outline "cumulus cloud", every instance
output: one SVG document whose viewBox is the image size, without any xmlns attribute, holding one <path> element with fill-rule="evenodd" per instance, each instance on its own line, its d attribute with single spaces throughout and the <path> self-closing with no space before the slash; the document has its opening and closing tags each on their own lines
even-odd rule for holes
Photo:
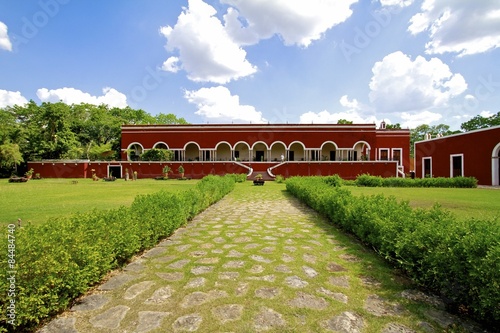
<svg viewBox="0 0 500 333">
<path fill-rule="evenodd" d="M 403 112 L 401 115 L 401 119 L 403 120 L 402 125 L 401 123 L 402 128 L 415 128 L 420 125 L 425 124 L 429 124 L 433 122 L 438 121 L 442 118 L 441 114 L 428 111 L 423 111 L 419 112 L 415 112 L 411 113 L 407 112 Z"/>
<path fill-rule="evenodd" d="M 405 7 L 410 5 L 415 1 L 413 0 L 380 0 L 381 5 L 384 6 L 394 6 Z"/>
<path fill-rule="evenodd" d="M 408 56 L 398 51 L 384 57 L 382 61 L 376 62 L 372 69 L 373 74 L 369 86 L 371 90 L 369 96 L 371 102 L 379 112 L 394 113 L 414 111 L 424 111 L 432 108 L 445 107 L 451 99 L 463 93 L 467 88 L 467 83 L 461 74 L 453 74 L 449 67 L 439 59 L 433 58 L 428 61 L 419 55 L 414 61 Z"/>
<path fill-rule="evenodd" d="M 196 91 L 186 91 L 184 96 L 188 101 L 188 102 L 196 105 L 198 109 L 195 113 L 206 118 L 222 122 L 231 121 L 236 121 L 258 123 L 263 123 L 268 121 L 262 117 L 262 113 L 256 110 L 253 106 L 247 105 L 240 105 L 239 95 L 232 95 L 228 88 L 221 86 L 216 87 L 206 88 L 202 88 Z"/>
<path fill-rule="evenodd" d="M 0 49 L 3 49 L 8 51 L 12 51 L 12 44 L 9 38 L 8 34 L 8 30 L 7 25 L 0 21 Z"/>
<path fill-rule="evenodd" d="M 0 108 L 4 108 L 8 106 L 21 105 L 28 103 L 28 100 L 24 97 L 23 97 L 19 91 L 14 92 L 0 89 Z"/>
<path fill-rule="evenodd" d="M 188 74 L 188 78 L 196 82 L 211 82 L 223 84 L 233 80 L 248 76 L 256 72 L 257 68 L 246 59 L 246 53 L 228 34 L 220 20 L 214 15 L 218 14 L 215 9 L 201 0 L 189 0 L 189 7 L 180 14 L 174 27 L 167 26 L 160 29 L 160 33 L 167 38 L 166 49 L 171 52 L 178 51 L 180 57 L 167 60 L 166 66 L 164 63 L 164 70 L 179 69 L 179 63 Z"/>
<path fill-rule="evenodd" d="M 230 9 L 225 17 L 226 27 L 230 35 L 242 45 L 255 43 L 259 40 L 269 38 L 276 34 L 280 36 L 286 45 L 298 45 L 304 47 L 309 46 L 313 40 L 318 40 L 329 29 L 347 20 L 352 15 L 351 5 L 359 0 L 339 0 L 335 1 L 313 0 L 306 1 L 300 0 L 275 0 L 271 1 L 255 0 L 222 0 L 220 1 L 237 9 L 237 10 Z"/>
<path fill-rule="evenodd" d="M 413 16 L 410 21 L 410 25 L 408 31 L 414 35 L 427 31 L 431 40 L 426 45 L 426 53 L 431 54 L 456 53 L 460 56 L 482 53 L 500 47 L 500 12 L 498 0 L 494 1 L 467 1 L 445 0 L 424 0 L 421 6 L 421 11 Z"/>
<path fill-rule="evenodd" d="M 107 87 L 103 89 L 103 96 L 93 96 L 78 89 L 65 87 L 63 88 L 53 90 L 49 90 L 45 88 L 38 89 L 36 94 L 42 102 L 57 102 L 61 101 L 69 105 L 74 104 L 86 103 L 96 105 L 106 104 L 111 107 L 123 108 L 127 106 L 126 95 L 112 88 Z"/>
<path fill-rule="evenodd" d="M 307 124 L 313 123 L 316 124 L 338 123 L 338 121 L 342 119 L 350 121 L 354 123 L 369 123 L 377 121 L 374 115 L 366 115 L 370 110 L 368 107 L 362 104 L 355 99 L 350 100 L 348 96 L 344 94 L 339 101 L 340 105 L 346 109 L 342 111 L 331 113 L 326 110 L 317 113 L 310 111 L 301 115 L 300 118 L 300 123 Z"/>
<path fill-rule="evenodd" d="M 175 73 L 179 71 L 181 68 L 179 67 L 179 63 L 180 59 L 178 57 L 174 57 L 172 56 L 165 61 L 162 66 L 162 70 L 169 72 Z"/>
</svg>

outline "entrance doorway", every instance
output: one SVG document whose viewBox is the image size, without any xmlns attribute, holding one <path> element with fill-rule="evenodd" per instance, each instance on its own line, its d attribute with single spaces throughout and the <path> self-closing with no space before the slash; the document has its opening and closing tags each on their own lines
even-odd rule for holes
<svg viewBox="0 0 500 333">
<path fill-rule="evenodd" d="M 122 178 L 122 167 L 119 165 L 115 166 L 109 165 L 108 168 L 108 177 L 111 177 Z"/>
<path fill-rule="evenodd" d="M 427 178 L 432 177 L 432 159 L 430 158 L 424 158 L 423 161 L 423 178 Z"/>
<path fill-rule="evenodd" d="M 294 157 L 294 151 L 289 151 L 289 161 L 293 161 L 295 160 Z"/>
<path fill-rule="evenodd" d="M 264 161 L 264 151 L 256 151 L 256 161 Z"/>
<path fill-rule="evenodd" d="M 335 161 L 336 159 L 336 151 L 330 151 L 330 161 Z"/>
<path fill-rule="evenodd" d="M 459 177 L 463 176 L 463 155 L 459 154 L 461 155 L 452 155 L 451 158 L 452 159 L 451 164 L 451 177 Z"/>
</svg>

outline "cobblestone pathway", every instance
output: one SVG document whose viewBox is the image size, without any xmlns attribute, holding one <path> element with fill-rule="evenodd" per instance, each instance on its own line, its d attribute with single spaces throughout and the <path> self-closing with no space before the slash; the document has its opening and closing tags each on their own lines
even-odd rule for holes
<svg viewBox="0 0 500 333">
<path fill-rule="evenodd" d="M 231 194 L 199 215 L 189 224 L 118 272 L 66 312 L 46 325 L 38 332 L 139 332 L 384 332 L 438 332 L 458 319 L 445 313 L 440 301 L 404 286 L 399 289 L 386 288 L 382 282 L 370 273 L 376 260 L 369 252 L 331 228 L 315 213 L 284 193 L 284 187 L 276 184 L 266 184 L 266 189 L 240 186 Z M 388 281 L 398 280 L 387 268 Z"/>
</svg>

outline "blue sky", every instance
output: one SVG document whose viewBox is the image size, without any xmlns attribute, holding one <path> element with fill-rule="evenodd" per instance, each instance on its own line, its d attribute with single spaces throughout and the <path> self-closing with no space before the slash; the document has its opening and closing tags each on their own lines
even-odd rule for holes
<svg viewBox="0 0 500 333">
<path fill-rule="evenodd" d="M 50 0 L 28 1 L 0 0 L 0 108 L 29 101 L 106 104 L 110 106 L 140 108 L 151 114 L 172 113 L 193 123 L 336 123 L 340 118 L 360 123 L 387 122 L 413 128 L 422 124 L 436 125 L 444 122 L 457 130 L 462 123 L 477 115 L 487 116 L 500 112 L 500 0 L 461 1 L 451 0 L 204 0 L 137 1 L 127 0 Z"/>
</svg>

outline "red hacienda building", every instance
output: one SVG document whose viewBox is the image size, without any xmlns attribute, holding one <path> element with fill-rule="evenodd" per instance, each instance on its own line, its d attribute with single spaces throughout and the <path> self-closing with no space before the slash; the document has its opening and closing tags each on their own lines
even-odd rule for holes
<svg viewBox="0 0 500 333">
<path fill-rule="evenodd" d="M 486 129 L 482 129 L 433 139 L 429 138 L 426 140 L 415 143 L 415 171 L 416 177 L 453 177 L 458 176 L 475 177 L 480 185 L 491 185 L 496 186 L 500 185 L 500 169 L 499 165 L 500 153 L 500 126 L 495 126 Z"/>
<path fill-rule="evenodd" d="M 297 175 L 330 175 L 337 174 L 346 179 L 354 179 L 357 175 L 366 173 L 388 177 L 404 177 L 410 170 L 410 130 L 386 129 L 383 121 L 379 128 L 374 124 L 299 124 L 255 124 L 243 125 L 239 124 L 161 125 L 122 125 L 122 161 L 104 162 L 78 161 L 72 162 L 56 162 L 48 161 L 29 164 L 44 177 L 91 177 L 92 168 L 99 177 L 107 176 L 112 172 L 113 176 L 124 177 L 126 168 L 131 173 L 136 170 L 139 178 L 161 176 L 163 165 L 169 165 L 174 171 L 173 177 L 176 177 L 178 167 L 182 164 L 187 178 L 201 178 L 210 174 L 244 173 L 251 177 L 259 172 L 266 179 L 273 179 L 277 174 L 286 177 Z M 140 161 L 140 155 L 148 149 L 159 148 L 171 150 L 174 154 L 174 161 L 154 162 Z"/>
</svg>

